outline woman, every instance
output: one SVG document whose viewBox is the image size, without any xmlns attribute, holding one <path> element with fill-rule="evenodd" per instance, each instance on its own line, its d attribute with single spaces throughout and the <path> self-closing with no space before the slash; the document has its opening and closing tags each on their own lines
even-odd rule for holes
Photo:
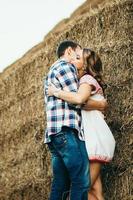
<svg viewBox="0 0 133 200">
<path fill-rule="evenodd" d="M 86 111 L 83 108 L 81 112 L 82 114 L 82 123 L 84 131 L 86 147 L 90 162 L 91 185 L 91 189 L 88 196 L 89 200 L 97 199 L 102 200 L 104 199 L 102 191 L 102 185 L 100 176 L 100 172 L 102 163 L 107 163 L 111 161 L 113 157 L 115 146 L 115 141 L 113 136 L 108 126 L 105 121 L 102 113 L 98 110 Z M 101 75 L 102 67 L 102 63 L 100 57 L 93 51 L 89 49 L 83 49 L 83 57 L 79 59 L 79 62 L 73 64 L 77 65 L 80 80 L 79 81 L 79 88 L 77 93 L 60 90 L 54 86 L 50 86 L 48 91 L 50 97 L 52 95 L 74 104 L 83 104 L 88 98 L 96 100 L 100 100 L 104 99 L 104 89 L 106 85 L 103 80 Z"/>
</svg>

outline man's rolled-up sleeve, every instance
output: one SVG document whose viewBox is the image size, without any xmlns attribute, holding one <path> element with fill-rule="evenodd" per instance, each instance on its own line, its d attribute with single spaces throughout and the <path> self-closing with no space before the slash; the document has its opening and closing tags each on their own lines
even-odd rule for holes
<svg viewBox="0 0 133 200">
<path fill-rule="evenodd" d="M 66 91 L 76 92 L 78 89 L 78 85 L 77 72 L 75 68 L 76 67 L 68 63 L 64 63 L 62 64 L 61 64 L 57 71 L 56 76 L 56 77 L 58 80 L 60 84 L 62 89 Z"/>
<path fill-rule="evenodd" d="M 78 90 L 79 83 L 78 81 L 77 74 L 77 70 L 76 70 L 74 65 L 67 63 L 64 64 L 64 62 L 58 69 L 56 73 L 56 80 L 57 78 L 59 85 L 60 83 L 60 88 L 66 91 L 71 92 L 77 92 Z M 68 103 L 70 106 L 74 106 L 75 108 L 79 108 L 79 106 L 74 104 Z"/>
</svg>

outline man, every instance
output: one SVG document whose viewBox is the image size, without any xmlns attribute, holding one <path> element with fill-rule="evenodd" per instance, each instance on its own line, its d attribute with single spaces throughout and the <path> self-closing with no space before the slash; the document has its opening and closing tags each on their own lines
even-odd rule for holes
<svg viewBox="0 0 133 200">
<path fill-rule="evenodd" d="M 45 137 L 45 143 L 47 143 L 52 155 L 53 177 L 51 192 L 50 196 L 50 200 L 66 200 L 70 189 L 70 200 L 88 200 L 88 192 L 90 185 L 89 162 L 81 129 L 81 115 L 80 108 L 74 105 L 69 104 L 64 101 L 53 96 L 48 96 L 47 92 L 49 84 L 53 84 L 60 89 L 76 92 L 78 88 L 77 70 L 75 66 L 71 64 L 71 61 L 74 61 L 82 56 L 82 48 L 76 43 L 72 41 L 63 41 L 59 46 L 57 50 L 57 54 L 59 59 L 53 64 L 46 78 L 45 85 L 45 97 L 46 107 L 47 123 L 47 127 Z M 89 110 L 90 103 L 96 110 L 98 106 L 105 107 L 101 104 L 97 104 L 93 101 L 87 104 Z"/>
</svg>

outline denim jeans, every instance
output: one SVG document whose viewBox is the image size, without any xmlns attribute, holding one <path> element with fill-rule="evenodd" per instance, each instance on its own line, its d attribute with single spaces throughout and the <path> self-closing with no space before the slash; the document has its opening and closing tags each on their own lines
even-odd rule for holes
<svg viewBox="0 0 133 200">
<path fill-rule="evenodd" d="M 53 180 L 52 183 L 51 191 L 49 200 L 66 200 L 69 192 L 69 196 L 70 200 L 87 200 L 88 198 L 88 192 L 90 185 L 89 163 L 89 161 L 85 146 L 85 142 L 80 140 L 79 139 L 77 135 L 72 129 L 68 128 L 66 130 L 62 130 L 59 134 L 52 136 L 52 140 L 48 145 L 49 148 L 52 155 Z"/>
</svg>

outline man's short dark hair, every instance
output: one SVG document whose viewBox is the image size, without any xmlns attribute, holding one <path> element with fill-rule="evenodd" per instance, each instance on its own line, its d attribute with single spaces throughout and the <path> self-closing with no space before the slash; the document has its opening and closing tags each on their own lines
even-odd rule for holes
<svg viewBox="0 0 133 200">
<path fill-rule="evenodd" d="M 66 41 L 61 42 L 58 47 L 57 50 L 57 54 L 58 58 L 59 58 L 64 55 L 65 51 L 68 47 L 71 47 L 74 51 L 78 46 L 81 47 L 79 44 L 73 41 L 69 40 L 64 40 Z"/>
</svg>

